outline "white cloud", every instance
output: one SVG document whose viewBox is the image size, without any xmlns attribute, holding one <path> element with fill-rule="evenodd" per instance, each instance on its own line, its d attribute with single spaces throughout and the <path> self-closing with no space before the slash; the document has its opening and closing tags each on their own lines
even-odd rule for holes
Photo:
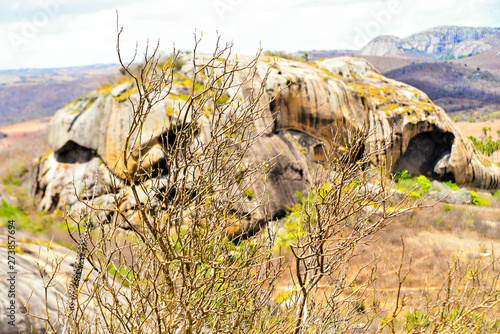
<svg viewBox="0 0 500 334">
<path fill-rule="evenodd" d="M 164 51 L 169 52 L 174 42 L 178 49 L 187 50 L 192 49 L 194 43 L 193 34 L 195 30 L 204 36 L 200 51 L 209 52 L 213 49 L 217 29 L 222 36 L 223 41 L 234 41 L 236 53 L 254 54 L 261 41 L 263 49 L 292 51 L 315 49 L 335 49 L 350 46 L 357 49 L 379 34 L 390 34 L 403 37 L 438 25 L 500 26 L 500 6 L 496 0 L 422 0 L 418 2 L 411 0 L 356 0 L 350 1 L 332 0 L 291 0 L 287 1 L 269 0 L 256 0 L 251 2 L 240 0 L 186 0 L 182 1 L 95 0 L 80 1 L 66 0 L 29 0 L 16 2 L 0 0 L 0 49 L 0 68 L 51 67 L 115 62 L 116 18 L 115 10 L 119 9 L 120 23 L 124 28 L 122 39 L 122 49 L 126 57 L 131 57 L 137 40 L 143 48 L 148 38 L 154 44 L 159 37 Z M 399 11 L 389 11 L 394 1 L 401 4 Z"/>
</svg>

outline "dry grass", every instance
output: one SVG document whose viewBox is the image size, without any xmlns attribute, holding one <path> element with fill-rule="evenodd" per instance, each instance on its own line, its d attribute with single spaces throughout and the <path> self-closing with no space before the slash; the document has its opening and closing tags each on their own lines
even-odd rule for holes
<svg viewBox="0 0 500 334">
<path fill-rule="evenodd" d="M 11 168 L 23 168 L 29 171 L 33 165 L 33 160 L 45 153 L 49 151 L 48 138 L 48 119 L 42 119 L 34 121 L 26 122 L 17 124 L 3 128 L 0 128 L 0 132 L 6 133 L 9 136 L 0 140 L 0 178 L 7 177 L 9 173 L 14 173 L 19 172 Z M 12 165 L 17 164 L 17 166 Z"/>
<path fill-rule="evenodd" d="M 455 257 L 459 257 L 463 265 L 462 271 L 464 275 L 468 264 L 477 263 L 480 259 L 490 264 L 500 253 L 500 210 L 496 199 L 489 199 L 493 206 L 487 208 L 468 205 L 454 205 L 439 203 L 433 206 L 402 215 L 383 230 L 378 233 L 378 240 L 368 245 L 359 245 L 356 250 L 359 254 L 350 261 L 351 280 L 359 269 L 371 261 L 375 264 L 377 279 L 368 292 L 369 297 L 360 305 L 360 309 L 372 308 L 380 311 L 380 318 L 375 320 L 367 332 L 375 332 L 381 319 L 387 316 L 394 304 L 398 290 L 398 277 L 396 270 L 401 262 L 402 236 L 405 244 L 405 254 L 402 269 L 403 273 L 410 272 L 401 289 L 401 294 L 406 296 L 406 304 L 399 316 L 400 326 L 409 310 L 409 305 L 418 303 L 422 298 L 435 298 L 445 282 L 450 264 Z M 366 283 L 373 274 L 369 266 L 354 281 L 353 289 Z M 291 284 L 289 275 L 284 275 L 278 292 L 284 293 Z M 496 265 L 491 274 L 500 274 L 500 265 Z M 291 263 L 291 254 L 286 251 L 284 255 L 287 262 Z M 320 294 L 329 287 L 324 285 L 318 292 Z"/>
<path fill-rule="evenodd" d="M 49 214 L 37 211 L 30 195 L 29 182 L 31 177 L 30 172 L 36 158 L 46 154 L 49 150 L 48 139 L 48 119 L 20 123 L 0 129 L 3 133 L 7 133 L 8 137 L 0 140 L 0 186 L 6 190 L 10 197 L 12 206 L 16 207 L 16 212 L 22 212 L 26 214 L 18 217 L 10 217 L 18 220 L 19 228 L 24 229 L 31 240 L 40 239 L 48 241 L 52 240 L 62 245 L 69 246 L 75 244 L 68 234 L 64 223 L 64 219 L 56 213 Z M 37 234 L 30 234 L 29 231 Z"/>
</svg>

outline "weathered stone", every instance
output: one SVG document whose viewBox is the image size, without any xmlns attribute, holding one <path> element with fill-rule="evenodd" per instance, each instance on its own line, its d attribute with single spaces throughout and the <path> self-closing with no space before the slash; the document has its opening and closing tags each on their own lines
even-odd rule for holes
<svg viewBox="0 0 500 334">
<path fill-rule="evenodd" d="M 271 67 L 266 86 L 266 92 L 260 101 L 267 117 L 255 123 L 256 131 L 263 131 L 264 135 L 247 153 L 246 160 L 262 161 L 281 152 L 265 181 L 259 180 L 250 187 L 255 197 L 266 194 L 273 200 L 270 207 L 271 217 L 280 217 L 296 202 L 295 191 L 309 192 L 312 180 L 310 165 L 324 161 L 323 148 L 333 147 L 341 150 L 345 140 L 349 141 L 347 127 L 369 128 L 372 134 L 365 143 L 365 151 L 380 151 L 373 162 L 386 162 L 392 171 L 406 169 L 415 175 L 422 174 L 434 179 L 488 189 L 498 188 L 500 175 L 499 167 L 488 164 L 442 109 L 437 106 L 422 92 L 408 85 L 387 78 L 379 74 L 372 65 L 363 59 L 342 57 L 323 60 L 312 64 L 281 59 Z M 188 89 L 183 83 L 174 83 L 171 94 L 154 107 L 145 121 L 140 141 L 134 133 L 128 143 L 134 153 L 128 159 L 124 159 L 122 153 L 127 137 L 132 114 L 132 103 L 138 100 L 138 94 L 131 88 L 120 88 L 120 94 L 114 96 L 107 91 L 96 92 L 57 112 L 50 124 L 49 142 L 54 153 L 39 162 L 35 174 L 34 191 L 39 199 L 39 209 L 62 208 L 64 202 L 72 206 L 77 204 L 77 195 L 86 200 L 105 195 L 112 191 L 122 191 L 127 195 L 121 205 L 123 210 L 132 210 L 139 205 L 130 195 L 124 181 L 126 174 L 136 173 L 139 154 L 145 159 L 144 170 L 161 164 L 165 158 L 163 141 L 171 135 L 170 131 L 182 119 L 191 120 L 183 107 Z M 258 64 L 257 75 L 251 87 L 249 83 L 239 90 L 231 89 L 226 96 L 246 100 L 266 74 L 272 59 L 265 57 Z M 199 140 L 203 143 L 210 139 L 209 116 L 205 116 L 208 121 L 201 125 Z M 193 69 L 184 65 L 177 75 L 181 78 Z M 246 73 L 236 73 L 233 85 L 243 81 Z M 254 208 L 255 203 L 249 199 L 244 208 L 250 213 Z M 253 217 L 258 220 L 263 218 L 263 211 L 257 210 Z M 142 180 L 146 190 L 154 185 Z M 332 138 L 332 131 L 340 132 L 340 137 Z M 148 198 L 145 193 L 138 197 L 141 202 Z M 192 55 L 187 55 L 185 64 L 191 63 Z M 239 62 L 245 62 L 251 59 L 239 56 Z M 196 60 L 203 63 L 201 54 Z M 196 179 L 195 173 L 187 178 Z"/>
<path fill-rule="evenodd" d="M 44 332 L 44 320 L 22 315 L 26 310 L 18 299 L 27 305 L 29 303 L 31 313 L 40 316 L 46 316 L 45 309 L 50 313 L 51 321 L 56 325 L 58 317 L 58 311 L 63 310 L 66 300 L 66 287 L 69 280 L 67 275 L 72 273 L 72 263 L 76 259 L 74 254 L 68 255 L 68 250 L 61 247 L 48 244 L 44 245 L 33 240 L 29 243 L 25 241 L 29 238 L 21 232 L 16 231 L 16 248 L 14 270 L 9 270 L 3 275 L 0 281 L 0 306 L 2 310 L 2 320 L 0 324 L 0 334 Z M 59 268 L 60 273 L 50 285 L 46 296 L 42 278 L 40 276 L 41 269 L 45 275 L 53 275 L 50 271 L 54 269 L 50 261 L 55 260 L 57 255 L 62 263 Z M 15 301 L 15 327 L 7 324 L 11 319 L 6 317 L 6 309 L 11 306 L 11 301 Z M 1 245 L 7 245 L 8 234 L 7 229 L 0 229 L 0 241 Z M 0 247 L 0 256 L 7 261 L 7 247 Z M 34 261 L 39 255 L 40 269 Z M 15 297 L 8 296 L 11 290 Z M 16 274 L 11 274 L 11 272 L 15 270 Z"/>
<path fill-rule="evenodd" d="M 470 192 L 463 188 L 462 188 L 457 191 L 453 192 L 454 202 L 456 204 L 471 204 L 472 202 L 472 196 Z"/>
<path fill-rule="evenodd" d="M 399 38 L 395 36 L 379 36 L 371 41 L 360 51 L 360 55 L 371 56 L 383 56 L 391 54 L 413 54 L 416 52 L 425 54 L 440 59 L 446 58 L 452 56 L 456 59 L 484 52 L 489 50 L 494 46 L 498 46 L 498 36 L 500 36 L 500 28 L 443 26 L 429 29 L 423 32 L 412 35 L 406 38 Z"/>
<path fill-rule="evenodd" d="M 430 192 L 429 197 L 435 200 L 440 201 L 442 200 L 444 203 L 465 205 L 472 203 L 472 196 L 470 192 L 464 188 L 462 188 L 456 191 L 453 191 L 449 188 Z"/>
<path fill-rule="evenodd" d="M 43 318 L 49 316 L 53 325 L 60 330 L 56 333 L 61 333 L 68 299 L 67 293 L 77 256 L 75 252 L 59 245 L 38 240 L 31 235 L 16 230 L 16 244 L 14 269 L 6 270 L 6 262 L 0 283 L 0 307 L 2 311 L 2 319 L 0 323 L 0 334 L 25 333 L 45 333 L 46 324 Z M 83 265 L 83 278 L 94 282 L 98 274 L 89 262 L 85 261 Z M 79 298 L 81 303 L 87 300 L 93 285 L 81 284 Z M 6 312 L 12 301 L 15 301 L 15 327 L 7 324 L 10 318 L 6 317 Z M 7 228 L 1 228 L 0 233 L 0 245 L 7 245 L 8 235 Z M 0 256 L 7 261 L 8 256 L 8 248 L 1 246 L 0 251 Z M 29 313 L 42 318 L 22 315 L 27 311 L 20 302 L 29 305 Z M 93 305 L 87 305 L 85 312 L 91 315 L 95 310 Z M 9 295 L 10 291 L 14 293 L 14 298 Z M 105 292 L 103 298 L 110 298 Z M 16 275 L 9 272 L 15 271 Z M 128 290 L 122 287 L 124 292 Z M 125 303 L 121 297 L 120 300 Z"/>
<path fill-rule="evenodd" d="M 129 82 L 127 82 L 117 86 L 111 90 L 111 94 L 113 97 L 117 97 L 124 93 L 133 87 L 133 84 Z"/>
</svg>

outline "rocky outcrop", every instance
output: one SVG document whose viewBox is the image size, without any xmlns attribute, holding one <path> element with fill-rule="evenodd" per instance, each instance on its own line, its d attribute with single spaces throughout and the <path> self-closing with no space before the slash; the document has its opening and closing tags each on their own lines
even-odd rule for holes
<svg viewBox="0 0 500 334">
<path fill-rule="evenodd" d="M 339 145 L 332 138 L 332 130 L 337 129 L 349 140 L 346 126 L 369 127 L 373 134 L 365 143 L 366 150 L 383 148 L 383 153 L 374 158 L 380 162 L 387 161 L 393 171 L 406 169 L 414 175 L 422 174 L 438 180 L 453 180 L 459 184 L 491 189 L 499 187 L 500 171 L 483 157 L 462 134 L 441 108 L 437 106 L 422 92 L 410 86 L 381 76 L 365 59 L 342 57 L 323 60 L 310 64 L 282 59 L 272 66 L 266 84 L 267 96 L 263 96 L 261 103 L 266 106 L 266 114 L 275 117 L 255 125 L 256 129 L 267 129 L 264 136 L 250 148 L 248 155 L 258 160 L 280 153 L 270 171 L 265 183 L 260 179 L 250 187 L 256 196 L 266 192 L 272 200 L 270 211 L 274 217 L 282 216 L 295 202 L 294 192 L 309 192 L 312 179 L 310 165 L 324 161 L 323 147 Z M 111 192 L 126 191 L 123 170 L 136 171 L 139 152 L 125 160 L 121 154 L 130 123 L 131 103 L 137 100 L 137 93 L 131 83 L 123 82 L 118 85 L 92 92 L 74 103 L 58 111 L 51 122 L 49 140 L 53 153 L 41 158 L 33 172 L 34 181 L 33 192 L 38 201 L 40 209 L 51 210 L 68 206 L 74 210 L 84 209 L 81 200 L 92 200 L 103 207 L 112 206 Z M 142 147 L 140 154 L 146 161 L 145 169 L 162 163 L 165 148 L 162 144 L 169 135 L 169 131 L 184 114 L 181 105 L 192 84 L 188 78 L 193 66 L 185 65 L 177 74 L 170 94 L 154 107 L 144 125 L 143 137 L 131 140 Z M 259 62 L 256 84 L 264 77 L 271 61 L 267 57 Z M 244 99 L 250 87 L 226 93 Z M 139 204 L 130 199 L 121 205 L 127 210 L 132 210 Z M 280 91 L 276 99 L 267 104 Z M 197 61 L 203 62 L 201 55 Z"/>
<path fill-rule="evenodd" d="M 7 249 L 8 241 L 12 242 L 12 238 L 8 239 L 9 234 L 7 228 L 1 228 L 0 233 L 0 244 L 4 245 L 0 250 L 0 255 L 5 261 L 5 268 L 0 281 L 0 306 L 3 310 L 0 325 L 0 334 L 27 333 L 46 333 L 47 323 L 42 319 L 49 317 L 56 331 L 50 331 L 50 333 L 64 333 L 63 326 L 65 318 L 65 311 L 68 301 L 68 290 L 74 270 L 74 266 L 78 256 L 74 251 L 48 241 L 39 240 L 33 235 L 17 230 L 15 234 L 15 255 L 9 254 Z M 97 275 L 94 267 L 86 260 L 83 266 L 83 272 L 87 273 L 83 282 L 80 283 L 80 293 L 79 298 L 80 306 L 89 301 L 88 296 L 94 292 L 94 286 L 85 282 L 95 282 Z M 92 315 L 95 311 L 93 305 L 86 304 L 85 311 L 87 315 Z M 8 256 L 15 259 L 15 263 L 11 263 L 13 270 L 6 270 Z M 12 305 L 14 301 L 14 317 L 7 317 L 12 314 L 8 308 Z M 9 295 L 10 291 L 14 291 L 15 297 Z M 7 322 L 13 320 L 14 327 Z M 109 294 L 104 297 L 109 299 Z M 129 292 L 124 288 L 125 293 Z"/>
<path fill-rule="evenodd" d="M 3 310 L 2 319 L 0 323 L 0 334 L 45 332 L 45 324 L 43 320 L 24 315 L 27 311 L 20 302 L 30 306 L 30 313 L 39 316 L 46 316 L 45 309 L 49 312 L 54 325 L 57 322 L 60 310 L 64 309 L 66 290 L 65 286 L 68 282 L 68 278 L 72 271 L 72 263 L 75 258 L 74 254 L 68 255 L 68 250 L 61 247 L 35 240 L 30 236 L 17 231 L 15 237 L 16 245 L 14 259 L 15 257 L 14 270 L 5 271 L 0 282 L 0 289 L 3 293 L 0 297 L 0 306 Z M 40 275 L 41 271 L 44 275 L 51 275 L 53 268 L 50 261 L 55 260 L 57 256 L 63 260 L 59 269 L 61 274 L 51 283 L 46 296 L 42 279 Z M 5 246 L 0 248 L 0 254 L 7 264 L 8 253 L 7 244 L 9 234 L 7 229 L 0 229 L 0 243 Z M 16 297 L 9 297 L 8 291 L 13 291 Z M 39 259 L 40 269 L 34 260 Z M 8 307 L 15 309 L 12 314 Z M 14 326 L 10 325 L 8 321 L 13 321 Z M 13 315 L 15 317 L 7 317 L 7 315 Z"/>
<path fill-rule="evenodd" d="M 491 49 L 493 45 L 499 45 L 498 38 L 500 35 L 500 29 L 479 27 L 481 28 L 465 27 L 445 26 L 433 28 L 417 34 L 412 35 L 406 38 L 399 38 L 395 36 L 381 36 L 374 39 L 370 42 L 360 51 L 360 55 L 369 56 L 383 56 L 391 54 L 424 54 L 436 59 L 456 59 L 482 53 Z"/>
<path fill-rule="evenodd" d="M 433 191 L 429 192 L 428 196 L 433 199 L 437 201 L 443 201 L 444 203 L 464 205 L 471 204 L 473 200 L 472 194 L 465 188 L 461 188 L 457 190 L 453 190 L 448 186 L 444 183 L 436 182 L 438 181 L 433 181 L 432 184 Z"/>
</svg>

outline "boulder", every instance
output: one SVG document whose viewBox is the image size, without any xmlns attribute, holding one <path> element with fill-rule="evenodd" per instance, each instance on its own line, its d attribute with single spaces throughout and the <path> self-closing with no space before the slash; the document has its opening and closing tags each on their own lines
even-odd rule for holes
<svg viewBox="0 0 500 334">
<path fill-rule="evenodd" d="M 44 317 L 49 315 L 52 323 L 58 329 L 57 333 L 63 333 L 62 326 L 64 319 L 64 311 L 68 301 L 68 289 L 74 270 L 74 266 L 77 259 L 77 253 L 72 250 L 50 242 L 41 240 L 35 236 L 18 230 L 15 234 L 15 263 L 13 269 L 14 275 L 7 268 L 8 253 L 7 247 L 0 247 L 0 255 L 4 260 L 4 273 L 0 282 L 0 306 L 2 310 L 2 321 L 0 321 L 0 334 L 25 333 L 46 333 Z M 83 265 L 83 276 L 80 285 L 80 303 L 88 302 L 88 296 L 94 287 L 83 282 L 88 281 L 95 282 L 97 275 L 94 267 L 86 260 Z M 6 310 L 11 304 L 15 300 L 15 327 L 10 326 L 7 321 L 11 320 L 6 317 Z M 7 245 L 9 235 L 6 228 L 1 228 L 0 233 L 0 245 Z M 88 316 L 95 312 L 94 305 L 90 304 L 84 309 Z M 24 316 L 27 310 L 23 305 L 29 305 L 29 311 L 33 316 Z M 7 292 L 15 290 L 15 298 L 10 297 Z M 92 324 L 88 324 L 94 332 Z M 109 298 L 109 295 L 104 295 L 104 298 Z M 15 280 L 8 280 L 13 276 Z M 47 291 L 44 284 L 48 285 Z"/>
<path fill-rule="evenodd" d="M 437 201 L 442 200 L 444 203 L 453 204 L 467 205 L 472 203 L 472 196 L 470 192 L 464 188 L 462 188 L 456 191 L 452 191 L 452 190 L 448 188 L 443 188 L 445 189 L 433 191 L 429 193 L 429 197 Z"/>
<path fill-rule="evenodd" d="M 247 159 L 262 159 L 280 153 L 271 169 L 265 183 L 260 179 L 250 186 L 255 198 L 265 192 L 272 200 L 269 218 L 279 218 L 296 202 L 295 191 L 308 192 L 312 184 L 311 165 L 324 162 L 324 148 L 342 149 L 345 140 L 349 141 L 348 128 L 369 128 L 371 135 L 364 144 L 366 151 L 379 150 L 380 154 L 374 157 L 374 163 L 387 162 L 391 171 L 407 169 L 413 175 L 424 175 L 437 180 L 452 180 L 458 184 L 487 189 L 499 188 L 500 169 L 485 160 L 442 109 L 433 103 L 426 94 L 411 86 L 381 76 L 367 60 L 348 57 L 331 58 L 310 63 L 281 59 L 271 66 L 274 58 L 262 57 L 258 64 L 257 74 L 252 86 L 248 82 L 241 90 L 229 89 L 226 96 L 245 100 L 264 77 L 269 68 L 265 94 L 260 101 L 268 117 L 255 123 L 255 129 L 264 131 L 264 135 L 248 150 Z M 145 122 L 142 138 L 134 133 L 128 142 L 135 152 L 125 160 L 121 153 L 126 142 L 134 103 L 138 100 L 138 93 L 130 83 L 121 83 L 115 88 L 105 88 L 90 93 L 76 102 L 58 111 L 50 122 L 49 143 L 54 152 L 39 160 L 34 172 L 33 192 L 38 201 L 40 209 L 50 210 L 67 206 L 76 208 L 80 199 L 89 200 L 120 191 L 126 194 L 125 170 L 129 173 L 137 171 L 137 160 L 139 156 L 145 159 L 144 169 L 160 165 L 165 158 L 163 141 L 171 135 L 170 130 L 178 125 L 180 119 L 191 120 L 182 107 L 189 91 L 189 75 L 194 68 L 184 65 L 176 75 L 170 94 L 154 106 Z M 208 121 L 200 129 L 200 142 L 209 140 Z M 132 210 L 139 204 L 129 196 L 122 204 L 124 209 Z M 244 81 L 244 73 L 236 73 L 234 84 Z M 250 213 L 254 204 L 250 198 L 244 206 Z M 191 64 L 193 55 L 184 55 L 184 64 Z M 198 55 L 196 61 L 202 64 L 209 56 Z M 263 218 L 264 212 L 256 212 L 254 218 Z M 252 58 L 238 56 L 240 63 Z M 332 137 L 332 131 L 337 131 L 341 136 Z M 460 192 L 460 202 L 466 201 Z M 148 180 L 139 180 L 145 186 Z"/>
<path fill-rule="evenodd" d="M 45 332 L 44 321 L 38 318 L 21 315 L 27 311 L 17 297 L 25 304 L 29 302 L 31 313 L 40 316 L 45 316 L 45 306 L 50 313 L 52 321 L 56 324 L 58 317 L 58 311 L 63 310 L 66 299 L 66 287 L 69 282 L 68 278 L 72 271 L 72 264 L 76 257 L 74 253 L 68 254 L 69 250 L 56 246 L 40 242 L 31 236 L 18 231 L 15 236 L 16 244 L 14 274 L 7 270 L 7 247 L 0 247 L 0 255 L 5 261 L 4 271 L 8 271 L 0 281 L 0 306 L 3 310 L 0 325 L 0 334 L 20 333 Z M 50 261 L 55 261 L 56 257 L 63 260 L 60 269 L 60 274 L 56 280 L 51 283 L 46 296 L 40 272 L 50 275 L 53 268 Z M 15 327 L 8 325 L 5 310 L 9 307 L 13 299 L 15 303 Z M 3 228 L 0 232 L 0 241 L 1 245 L 7 245 L 7 229 Z M 17 298 L 9 298 L 8 291 L 14 290 Z M 40 270 L 34 260 L 39 254 Z M 6 279 L 14 277 L 10 282 Z"/>
</svg>

